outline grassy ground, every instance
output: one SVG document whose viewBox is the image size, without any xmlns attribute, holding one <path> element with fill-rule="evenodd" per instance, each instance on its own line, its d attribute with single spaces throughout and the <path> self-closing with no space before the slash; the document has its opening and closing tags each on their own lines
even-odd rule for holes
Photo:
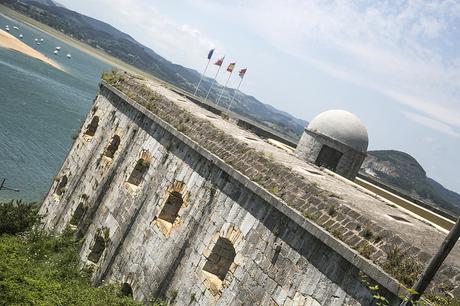
<svg viewBox="0 0 460 306">
<path fill-rule="evenodd" d="M 97 288 L 92 287 L 90 281 L 90 270 L 80 267 L 78 253 L 81 243 L 74 238 L 72 233 L 68 232 L 58 236 L 51 235 L 39 230 L 31 229 L 35 219 L 36 209 L 33 205 L 9 202 L 0 204 L 0 305 L 111 305 L 143 305 L 121 294 L 121 284 L 104 285 Z M 151 305 L 166 305 L 158 302 Z"/>
</svg>

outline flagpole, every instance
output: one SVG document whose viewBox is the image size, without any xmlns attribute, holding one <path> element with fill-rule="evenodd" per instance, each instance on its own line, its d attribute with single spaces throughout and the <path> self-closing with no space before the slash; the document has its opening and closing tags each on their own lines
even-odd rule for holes
<svg viewBox="0 0 460 306">
<path fill-rule="evenodd" d="M 243 76 L 240 81 L 237 88 L 236 89 L 229 105 L 227 109 L 227 111 L 229 111 L 231 106 L 232 106 L 233 102 L 235 98 L 236 94 L 240 87 L 244 78 Z"/>
<path fill-rule="evenodd" d="M 209 58 L 208 62 L 202 74 L 198 84 L 194 93 L 195 97 L 196 95 L 198 90 L 204 76 L 206 72 L 208 67 L 211 60 L 211 58 Z"/>
<path fill-rule="evenodd" d="M 233 69 L 232 72 L 230 72 L 229 76 L 225 84 L 225 85 L 221 90 L 221 92 L 216 104 L 217 105 L 219 105 L 221 97 L 222 97 L 224 89 L 226 89 L 229 81 L 233 72 Z"/>
<path fill-rule="evenodd" d="M 220 65 L 217 71 L 213 81 L 210 88 L 209 89 L 205 98 L 206 101 L 208 97 L 215 82 L 222 65 Z"/>
</svg>

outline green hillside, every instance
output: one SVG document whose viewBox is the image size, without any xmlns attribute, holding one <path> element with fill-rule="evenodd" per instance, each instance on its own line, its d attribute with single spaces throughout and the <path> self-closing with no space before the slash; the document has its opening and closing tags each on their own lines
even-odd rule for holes
<svg viewBox="0 0 460 306">
<path fill-rule="evenodd" d="M 416 159 L 406 153 L 394 150 L 380 150 L 378 151 L 369 151 L 368 156 L 364 162 L 361 171 L 373 177 L 386 184 L 396 188 L 411 196 L 433 204 L 449 211 L 456 215 L 460 214 L 460 195 L 445 188 L 443 186 L 427 176 L 426 172 Z"/>
<path fill-rule="evenodd" d="M 138 42 L 129 35 L 118 30 L 110 25 L 95 19 L 53 4 L 51 0 L 30 1 L 0 0 L 1 3 L 10 7 L 17 11 L 58 30 L 95 48 L 103 51 L 131 65 L 189 92 L 194 92 L 200 77 L 200 72 L 170 62 L 152 50 Z M 237 113 L 263 123 L 280 132 L 295 139 L 299 138 L 307 122 L 296 118 L 285 112 L 281 111 L 261 102 L 255 98 L 238 91 L 232 110 Z M 204 97 L 211 85 L 212 79 L 205 77 L 197 95 Z M 229 104 L 230 98 L 236 92 L 231 88 L 227 88 L 220 103 L 225 106 Z M 216 102 L 222 86 L 218 84 L 211 93 L 209 99 Z"/>
</svg>

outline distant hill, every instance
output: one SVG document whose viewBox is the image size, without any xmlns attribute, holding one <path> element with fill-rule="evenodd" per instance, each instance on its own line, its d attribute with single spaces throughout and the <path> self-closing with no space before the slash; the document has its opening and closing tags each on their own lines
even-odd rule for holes
<svg viewBox="0 0 460 306">
<path fill-rule="evenodd" d="M 170 62 L 152 50 L 144 46 L 127 34 L 120 31 L 108 24 L 95 19 L 67 9 L 50 0 L 0 0 L 0 2 L 16 10 L 60 31 L 107 53 L 123 61 L 149 73 L 186 91 L 193 92 L 201 74 L 194 70 Z M 280 132 L 295 139 L 299 139 L 305 126 L 306 122 L 261 102 L 255 98 L 238 91 L 232 110 L 242 115 L 263 123 Z M 206 77 L 200 87 L 199 95 L 205 96 L 211 85 L 212 79 Z M 216 101 L 222 87 L 218 85 L 211 93 L 209 99 Z M 224 92 L 224 97 L 231 97 L 236 92 L 230 88 Z M 223 98 L 220 103 L 226 106 L 230 102 L 229 98 Z"/>
<path fill-rule="evenodd" d="M 43 5 L 52 6 L 58 6 L 57 3 L 56 3 L 51 0 L 34 0 L 32 1 Z M 26 1 L 23 2 L 30 2 L 26 0 Z"/>
<path fill-rule="evenodd" d="M 362 166 L 361 171 L 373 177 L 386 184 L 396 188 L 411 196 L 435 205 L 451 212 L 455 215 L 460 215 L 460 194 L 450 191 L 434 180 L 426 176 L 426 172 L 416 159 L 406 153 L 393 150 L 380 150 L 378 151 L 369 151 L 367 156 Z"/>
</svg>

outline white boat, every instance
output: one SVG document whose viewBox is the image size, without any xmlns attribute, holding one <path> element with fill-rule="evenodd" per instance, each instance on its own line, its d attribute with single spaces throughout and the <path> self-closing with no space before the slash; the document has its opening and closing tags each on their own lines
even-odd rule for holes
<svg viewBox="0 0 460 306">
<path fill-rule="evenodd" d="M 40 42 L 37 42 L 37 45 L 40 45 Z"/>
<path fill-rule="evenodd" d="M 19 37 L 20 38 L 22 39 L 23 38 L 23 34 L 20 34 Z"/>
<path fill-rule="evenodd" d="M 20 29 L 16 26 L 12 27 L 16 30 L 18 30 Z"/>
<path fill-rule="evenodd" d="M 67 54 L 67 58 L 71 59 L 69 58 L 71 58 L 71 54 Z"/>
<path fill-rule="evenodd" d="M 45 40 L 42 38 L 39 40 L 42 42 Z"/>
<path fill-rule="evenodd" d="M 9 27 L 6 27 L 5 29 L 8 33 L 10 31 Z"/>
<path fill-rule="evenodd" d="M 58 55 L 59 51 L 57 50 L 55 50 L 54 53 L 56 55 Z"/>
<path fill-rule="evenodd" d="M 38 42 L 38 38 L 35 38 L 34 41 L 37 42 Z"/>
<path fill-rule="evenodd" d="M 62 47 L 58 46 L 57 45 L 56 50 L 60 50 L 61 48 Z"/>
</svg>

